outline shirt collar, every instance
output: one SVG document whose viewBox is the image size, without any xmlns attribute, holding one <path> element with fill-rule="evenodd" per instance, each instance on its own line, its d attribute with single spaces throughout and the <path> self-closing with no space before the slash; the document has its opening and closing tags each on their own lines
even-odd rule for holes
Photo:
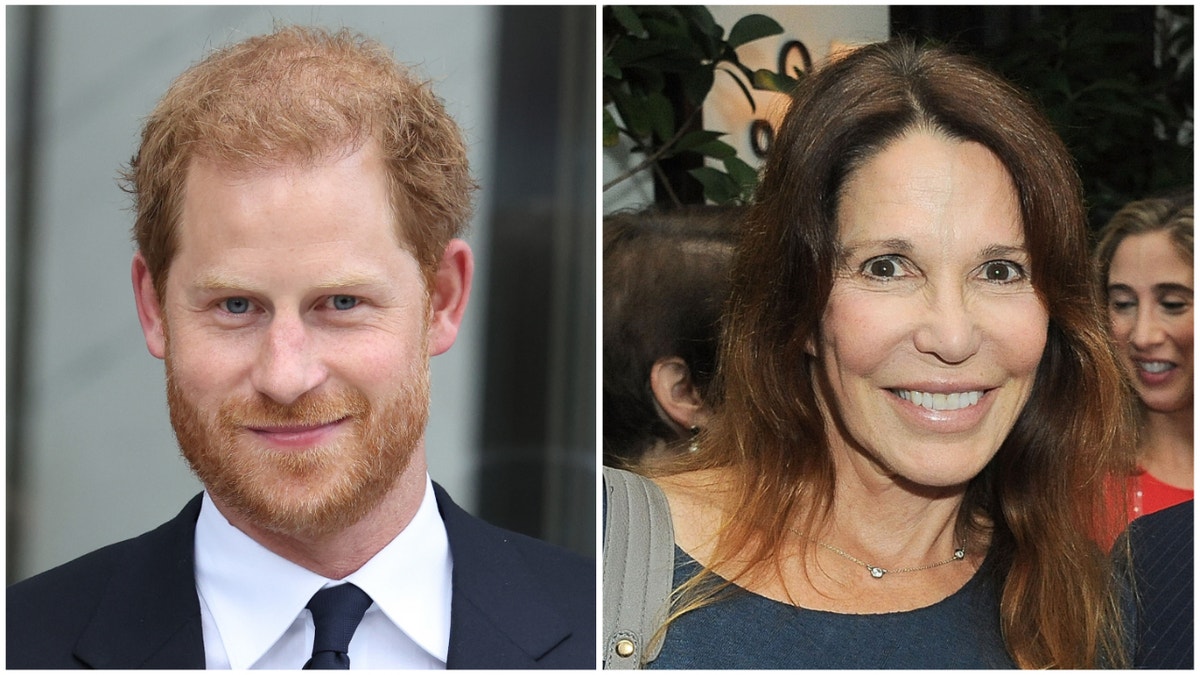
<svg viewBox="0 0 1200 675">
<path fill-rule="evenodd" d="M 400 629 L 423 649 L 443 662 L 447 660 L 450 625 L 452 562 L 446 530 L 438 509 L 431 481 L 427 477 L 424 497 L 417 513 L 407 527 L 361 568 L 345 578 L 368 593 L 382 612 Z"/>
<path fill-rule="evenodd" d="M 206 491 L 197 523 L 195 545 L 197 588 L 212 615 L 233 669 L 250 668 L 283 636 L 317 590 L 335 583 L 270 551 L 232 525 L 219 513 Z M 422 648 L 444 662 L 448 652 L 452 564 L 446 532 L 437 507 L 431 481 L 427 475 L 424 497 L 414 519 L 385 547 L 358 570 L 346 578 L 367 592 L 387 618 Z"/>
</svg>

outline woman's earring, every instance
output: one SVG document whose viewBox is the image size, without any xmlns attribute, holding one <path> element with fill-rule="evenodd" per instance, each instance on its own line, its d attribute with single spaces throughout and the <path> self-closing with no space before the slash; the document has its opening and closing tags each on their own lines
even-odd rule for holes
<svg viewBox="0 0 1200 675">
<path fill-rule="evenodd" d="M 698 435 L 701 429 L 696 425 L 690 426 L 690 431 L 692 435 L 688 450 L 693 453 L 697 452 L 699 448 L 698 443 Z"/>
</svg>

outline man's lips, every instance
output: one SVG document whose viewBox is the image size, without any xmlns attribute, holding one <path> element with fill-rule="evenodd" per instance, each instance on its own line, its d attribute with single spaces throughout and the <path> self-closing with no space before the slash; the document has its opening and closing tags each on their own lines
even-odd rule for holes
<svg viewBox="0 0 1200 675">
<path fill-rule="evenodd" d="M 244 428 L 271 444 L 293 447 L 303 447 L 317 444 L 336 431 L 348 418 L 342 418 L 331 422 L 308 425 L 269 425 L 265 426 L 249 425 Z"/>
</svg>

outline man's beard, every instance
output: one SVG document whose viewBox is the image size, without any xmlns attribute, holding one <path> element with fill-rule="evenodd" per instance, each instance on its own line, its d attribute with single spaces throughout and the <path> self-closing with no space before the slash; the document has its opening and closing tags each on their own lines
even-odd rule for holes
<svg viewBox="0 0 1200 675">
<path fill-rule="evenodd" d="M 284 406 L 264 396 L 232 398 L 222 403 L 213 420 L 190 399 L 177 381 L 169 352 L 167 356 L 167 389 L 170 418 L 183 455 L 216 502 L 240 515 L 251 525 L 293 538 L 321 538 L 349 528 L 377 506 L 403 473 L 421 441 L 427 421 L 429 401 L 428 362 L 417 361 L 394 396 L 374 407 L 358 389 L 346 389 L 325 393 L 308 392 L 291 404 Z M 322 425 L 345 418 L 336 440 L 326 445 L 282 451 L 270 449 L 245 427 Z"/>
</svg>

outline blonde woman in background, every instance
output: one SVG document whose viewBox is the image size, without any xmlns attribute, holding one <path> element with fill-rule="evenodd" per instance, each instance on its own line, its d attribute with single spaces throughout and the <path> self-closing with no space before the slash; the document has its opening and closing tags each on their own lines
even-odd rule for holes
<svg viewBox="0 0 1200 675">
<path fill-rule="evenodd" d="M 1102 230 L 1095 256 L 1102 286 L 1106 289 L 1108 311 L 1112 332 L 1127 370 L 1141 401 L 1140 435 L 1137 444 L 1138 467 L 1128 479 L 1129 520 L 1193 499 L 1193 412 L 1194 262 L 1193 207 L 1190 195 L 1179 199 L 1158 198 L 1132 202 L 1120 210 Z"/>
</svg>

